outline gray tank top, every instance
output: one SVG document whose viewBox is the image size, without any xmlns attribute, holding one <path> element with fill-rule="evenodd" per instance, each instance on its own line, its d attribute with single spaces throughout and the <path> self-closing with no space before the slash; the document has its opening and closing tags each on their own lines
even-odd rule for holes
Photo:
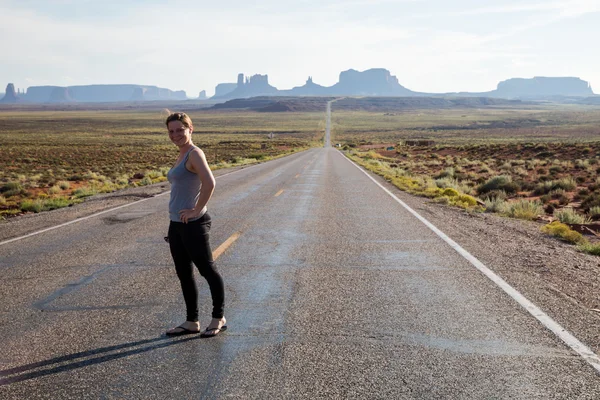
<svg viewBox="0 0 600 400">
<path fill-rule="evenodd" d="M 168 171 L 167 178 L 171 185 L 171 189 L 169 205 L 169 216 L 171 221 L 181 222 L 179 212 L 184 209 L 193 209 L 199 197 L 201 186 L 201 181 L 198 175 L 188 170 L 185 165 L 189 157 L 190 152 L 196 148 L 194 145 L 185 155 L 182 161 Z M 198 219 L 207 212 L 207 207 L 205 206 L 198 217 L 188 221 L 192 221 Z"/>
</svg>

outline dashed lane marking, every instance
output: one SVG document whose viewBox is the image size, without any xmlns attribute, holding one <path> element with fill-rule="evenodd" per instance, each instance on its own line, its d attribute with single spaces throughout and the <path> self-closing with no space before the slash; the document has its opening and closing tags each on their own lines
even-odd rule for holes
<svg viewBox="0 0 600 400">
<path fill-rule="evenodd" d="M 241 234 L 241 232 L 236 232 L 231 236 L 224 242 L 215 250 L 213 252 L 213 260 L 215 260 L 224 252 L 238 239 Z"/>
</svg>

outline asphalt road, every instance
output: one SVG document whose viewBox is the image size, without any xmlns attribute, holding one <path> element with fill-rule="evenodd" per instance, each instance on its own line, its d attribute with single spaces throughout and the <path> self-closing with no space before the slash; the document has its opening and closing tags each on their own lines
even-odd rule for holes
<svg viewBox="0 0 600 400">
<path fill-rule="evenodd" d="M 202 339 L 195 335 L 168 339 L 163 331 L 182 322 L 185 316 L 182 298 L 166 242 L 168 195 L 0 246 L 1 310 L 0 399 L 46 398 L 51 399 L 339 398 L 432 399 L 600 399 L 600 379 L 595 370 L 433 232 L 391 198 L 334 148 L 314 149 L 219 177 L 209 211 L 213 218 L 212 249 L 231 240 L 216 262 L 226 284 L 226 314 L 229 330 L 215 338 Z M 208 325 L 211 307 L 207 284 L 200 280 L 201 326 Z"/>
</svg>

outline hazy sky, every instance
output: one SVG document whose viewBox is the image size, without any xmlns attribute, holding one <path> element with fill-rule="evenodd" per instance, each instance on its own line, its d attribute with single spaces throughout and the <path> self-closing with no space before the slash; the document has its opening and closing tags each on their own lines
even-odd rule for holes
<svg viewBox="0 0 600 400">
<path fill-rule="evenodd" d="M 210 97 L 218 83 L 235 82 L 238 74 L 268 74 L 270 84 L 281 90 L 303 85 L 309 74 L 318 85 L 330 86 L 337 82 L 340 72 L 351 68 L 361 71 L 371 68 L 386 68 L 408 89 L 427 92 L 478 91 L 494 90 L 499 81 L 514 77 L 530 78 L 534 76 L 576 76 L 591 83 L 595 93 L 600 93 L 600 0 L 320 0 L 187 1 L 181 0 L 0 0 L 0 92 L 11 82 L 23 90 L 29 86 L 134 83 L 187 91 L 188 97 L 196 97 L 203 88 Z"/>
</svg>

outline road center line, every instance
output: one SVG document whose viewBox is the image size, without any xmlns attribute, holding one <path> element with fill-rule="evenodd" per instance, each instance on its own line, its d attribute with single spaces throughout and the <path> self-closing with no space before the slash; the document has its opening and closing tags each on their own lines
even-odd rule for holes
<svg viewBox="0 0 600 400">
<path fill-rule="evenodd" d="M 283 193 L 285 191 L 282 189 L 278 191 L 274 196 L 275 197 L 277 197 Z"/>
<path fill-rule="evenodd" d="M 224 252 L 238 239 L 241 234 L 241 232 L 236 232 L 231 236 L 224 242 L 215 250 L 213 252 L 213 260 L 215 260 Z"/>
<path fill-rule="evenodd" d="M 403 207 L 424 224 L 487 277 L 524 308 L 543 325 L 551 331 L 573 350 L 578 354 L 600 374 L 600 357 L 539 308 L 520 293 L 476 258 L 464 249 L 426 219 L 420 215 L 373 178 L 370 174 L 344 155 L 343 153 L 339 152 L 345 159 L 362 172 L 377 185 Z"/>
</svg>

